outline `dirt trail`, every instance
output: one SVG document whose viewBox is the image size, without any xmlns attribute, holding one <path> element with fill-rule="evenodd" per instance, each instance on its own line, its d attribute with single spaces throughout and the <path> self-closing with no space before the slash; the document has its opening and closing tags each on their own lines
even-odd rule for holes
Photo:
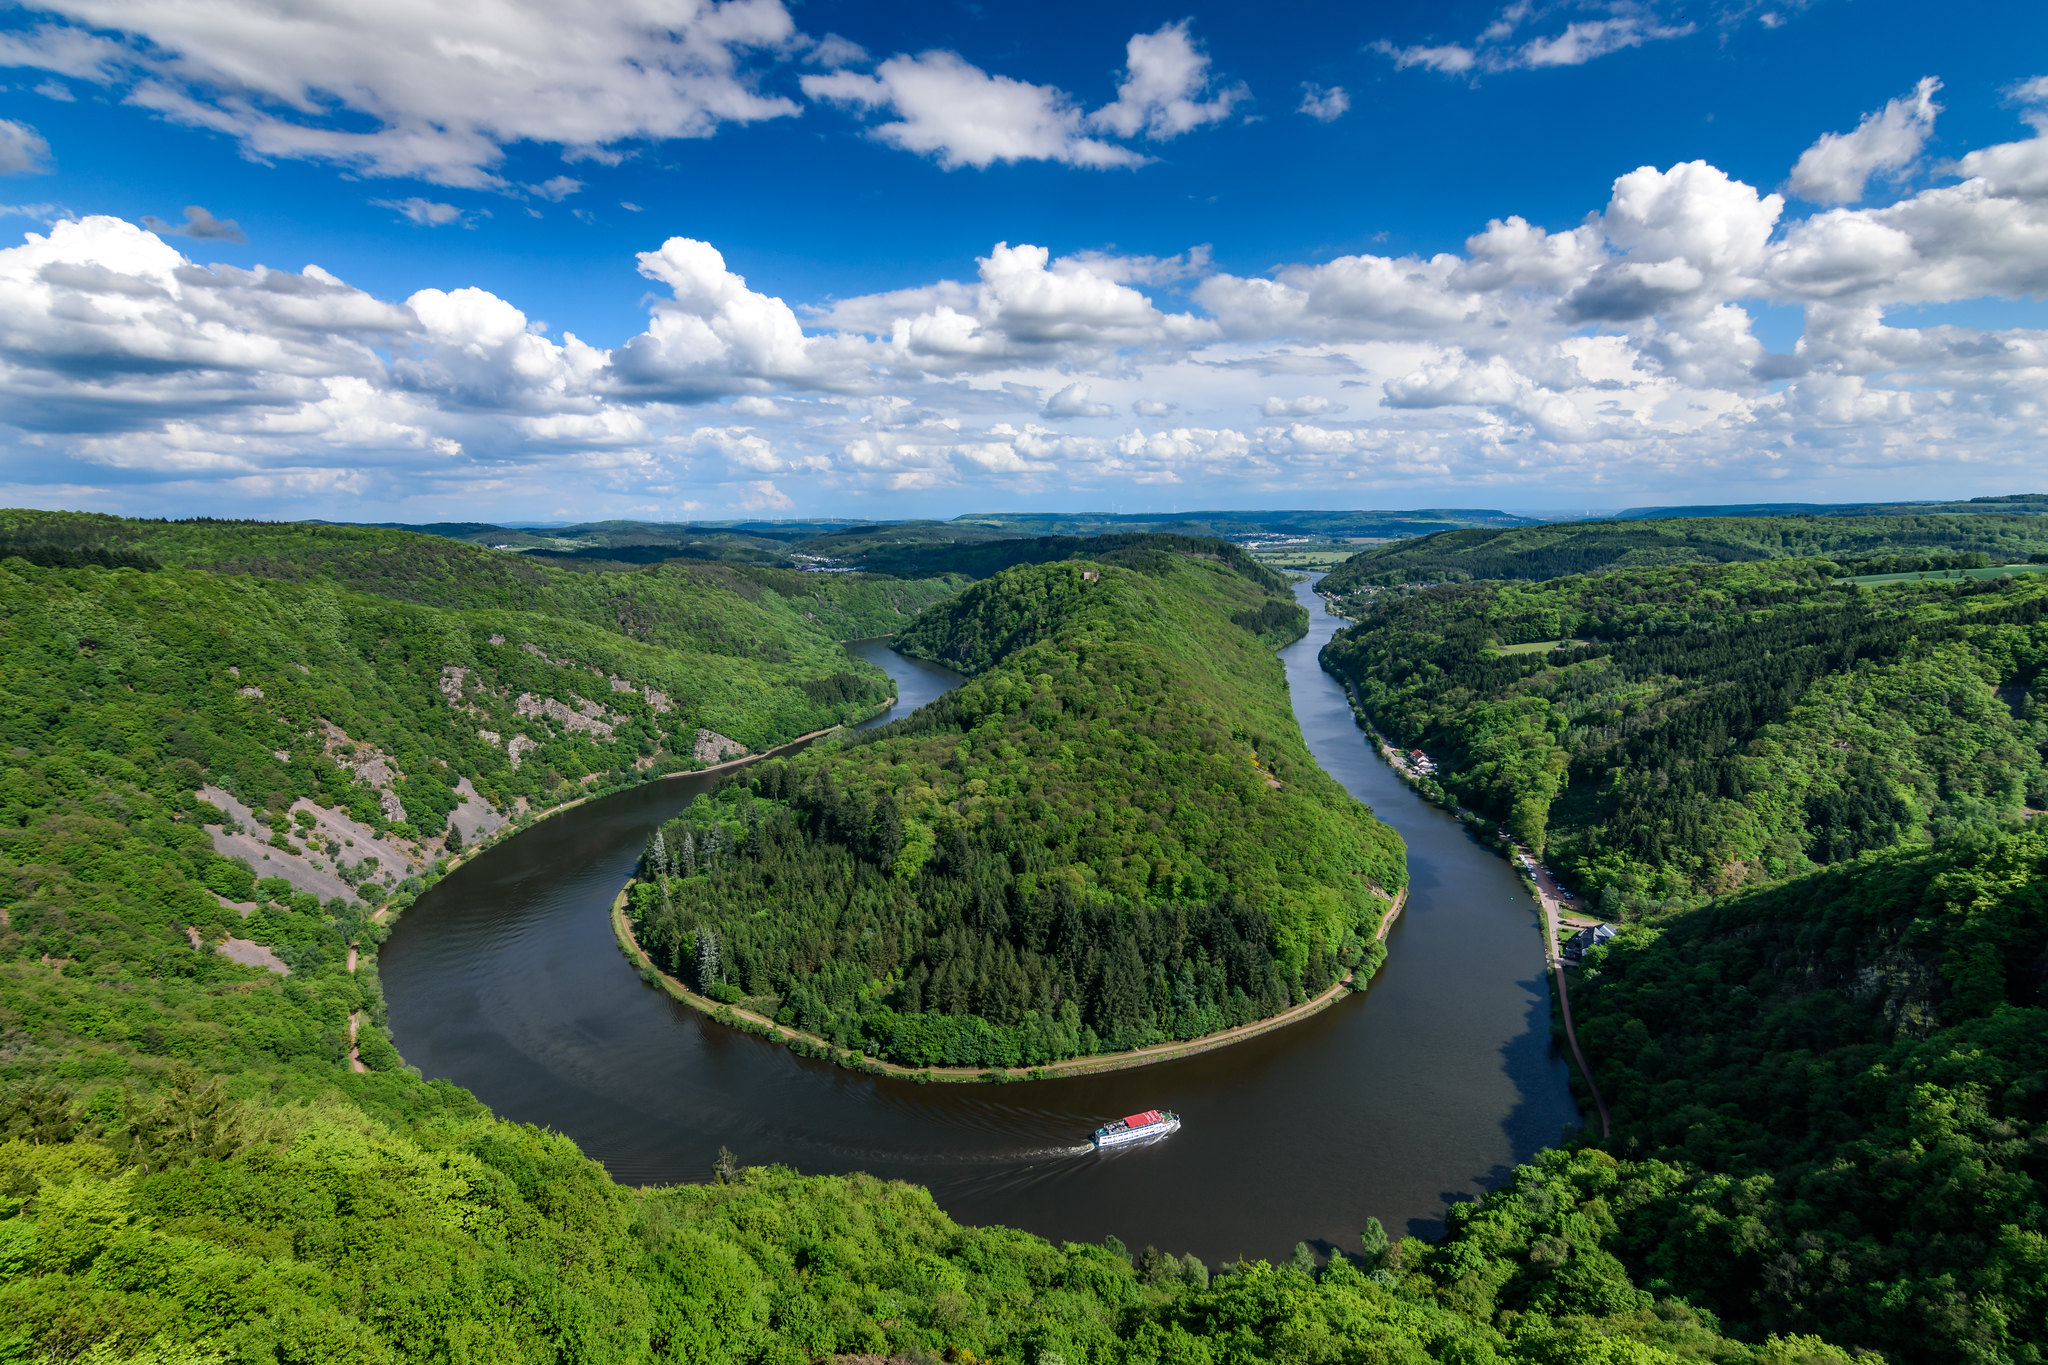
<svg viewBox="0 0 2048 1365">
<path fill-rule="evenodd" d="M 1012 1079 L 1049 1079 L 1118 1071 L 1199 1054 L 1268 1033 L 1322 1011 L 1346 993 L 1354 977 L 1347 975 L 1315 997 L 1278 1014 L 1214 1034 L 1119 1053 L 1078 1058 L 1021 1069 L 982 1067 L 909 1067 L 850 1052 L 821 1037 L 784 1026 L 759 1013 L 722 1004 L 689 990 L 681 981 L 658 969 L 638 943 L 625 913 L 631 882 L 613 902 L 612 922 L 620 947 L 636 968 L 653 973 L 666 993 L 699 1011 L 725 1021 L 737 1020 L 786 1044 L 800 1042 L 827 1050 L 833 1058 L 857 1060 L 865 1069 L 880 1074 L 954 1082 L 980 1081 L 992 1071 L 1006 1071 Z M 1383 941 L 1406 901 L 1406 888 L 1396 896 L 1382 918 L 1376 937 Z"/>
</svg>

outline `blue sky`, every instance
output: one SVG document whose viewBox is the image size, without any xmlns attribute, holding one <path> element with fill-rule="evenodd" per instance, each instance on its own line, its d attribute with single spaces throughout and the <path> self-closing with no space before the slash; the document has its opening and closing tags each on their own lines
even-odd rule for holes
<svg viewBox="0 0 2048 1365">
<path fill-rule="evenodd" d="M 1807 4 L 1028 6 L 639 0 L 630 6 L 438 0 L 385 8 L 310 0 L 292 12 L 206 0 L 69 0 L 0 17 L 0 200 L 0 325 L 0 494 L 8 502 L 160 514 L 219 511 L 354 518 L 948 514 L 987 507 L 1500 506 L 1975 495 L 2035 487 L 2048 357 L 2040 297 L 2048 276 L 2048 8 L 1820 0 Z"/>
</svg>

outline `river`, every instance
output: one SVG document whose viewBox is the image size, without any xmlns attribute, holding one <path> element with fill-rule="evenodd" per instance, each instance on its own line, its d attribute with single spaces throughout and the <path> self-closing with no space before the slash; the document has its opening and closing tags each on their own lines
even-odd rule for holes
<svg viewBox="0 0 2048 1365">
<path fill-rule="evenodd" d="M 1300 726 L 1317 760 L 1407 839 L 1412 891 L 1371 989 L 1282 1031 L 1186 1060 L 1094 1077 L 1002 1085 L 925 1085 L 860 1076 L 716 1025 L 640 982 L 615 946 L 607 912 L 649 834 L 710 780 L 679 778 L 593 802 L 545 821 L 455 870 L 402 917 L 379 957 L 394 1039 L 409 1063 L 467 1088 L 504 1117 L 559 1129 L 627 1184 L 706 1179 L 721 1145 L 747 1164 L 784 1163 L 809 1173 L 862 1171 L 922 1183 L 960 1221 L 1014 1225 L 1056 1239 L 1123 1241 L 1222 1260 L 1285 1257 L 1296 1242 L 1353 1249 L 1366 1216 L 1378 1216 L 1393 1234 L 1434 1235 L 1449 1202 L 1473 1196 L 1578 1122 L 1563 1062 L 1551 1042 L 1536 908 L 1504 862 L 1472 842 L 1452 818 L 1420 801 L 1371 753 L 1338 685 L 1319 668 L 1316 653 L 1341 624 L 1303 583 L 1310 633 L 1281 653 Z M 1178 1110 L 1186 1126 L 1166 1141 L 1100 1155 L 1079 1145 L 1103 1119 L 1154 1106 Z M 954 684 L 953 676 L 867 640 L 848 647 L 896 677 L 899 716 Z"/>
</svg>

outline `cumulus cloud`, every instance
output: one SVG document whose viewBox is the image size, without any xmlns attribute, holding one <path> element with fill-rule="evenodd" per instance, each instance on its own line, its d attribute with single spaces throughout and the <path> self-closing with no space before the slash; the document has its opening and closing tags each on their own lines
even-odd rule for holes
<svg viewBox="0 0 2048 1365">
<path fill-rule="evenodd" d="M 1764 195 L 1705 162 L 1695 160 L 1661 171 L 1645 166 L 1619 178 L 1600 222 L 1605 237 L 1625 254 L 1600 266 L 1566 298 L 1571 315 L 1581 321 L 1625 322 L 1662 312 L 1697 310 L 1750 290 L 1751 276 L 1763 265 L 1771 234 L 1785 203 L 1779 195 Z"/>
<path fill-rule="evenodd" d="M 1142 164 L 1145 158 L 1127 148 L 1084 135 L 1084 115 L 1069 95 L 1056 88 L 993 75 L 950 52 L 936 51 L 914 56 L 895 56 L 880 64 L 872 76 L 846 70 L 803 76 L 801 86 L 811 99 L 869 111 L 887 111 L 896 117 L 873 127 L 873 135 L 885 143 L 916 154 L 933 156 L 947 170 L 1037 159 L 1091 168 L 1129 167 Z"/>
<path fill-rule="evenodd" d="M 38 174 L 48 172 L 50 151 L 47 141 L 31 126 L 15 120 L 0 119 L 0 175 Z"/>
<path fill-rule="evenodd" d="M 180 235 L 203 240 L 219 240 L 237 243 L 246 242 L 245 235 L 236 220 L 219 220 L 201 205 L 189 205 L 184 209 L 185 221 L 181 224 L 168 223 L 151 215 L 144 215 L 143 225 L 160 236 Z"/>
<path fill-rule="evenodd" d="M 818 319 L 840 328 L 874 334 L 882 345 L 869 356 L 903 368 L 931 372 L 983 369 L 1033 360 L 1091 362 L 1123 347 L 1190 345 L 1214 334 L 1214 324 L 1191 315 L 1163 313 L 1142 290 L 1124 282 L 1131 258 L 1071 258 L 1054 261 L 1044 247 L 998 243 L 980 263 L 978 283 L 972 286 L 946 281 L 921 289 L 843 301 Z"/>
<path fill-rule="evenodd" d="M 1042 410 L 1043 415 L 1050 418 L 1065 418 L 1084 417 L 1095 418 L 1111 416 L 1116 410 L 1112 405 L 1090 400 L 1091 387 L 1087 382 L 1076 381 L 1055 392 L 1046 402 Z"/>
<path fill-rule="evenodd" d="M 1351 107 L 1350 97 L 1342 86 L 1325 87 L 1311 83 L 1304 83 L 1302 100 L 1296 111 L 1320 122 L 1332 122 L 1344 115 Z"/>
<path fill-rule="evenodd" d="M 1918 159 L 1940 110 L 1933 97 L 1942 84 L 1933 76 L 1921 78 L 1912 93 L 1890 100 L 1882 110 L 1866 115 L 1850 133 L 1825 133 L 1801 155 L 1790 176 L 1789 189 L 1803 199 L 1822 204 L 1853 203 L 1863 198 L 1868 180 L 1875 174 L 1903 172 Z"/>
<path fill-rule="evenodd" d="M 1141 136 L 1161 140 L 1177 137 L 1198 127 L 1227 118 L 1234 107 L 1250 97 L 1242 84 L 1222 88 L 1204 100 L 1211 84 L 1208 56 L 1198 49 L 1189 35 L 1187 20 L 1167 23 L 1153 33 L 1134 35 L 1127 43 L 1127 67 L 1115 101 L 1089 114 L 1088 125 L 1126 139 Z"/>
<path fill-rule="evenodd" d="M 0 64 L 34 67 L 124 90 L 128 100 L 173 121 L 227 133 L 256 156 L 319 159 L 368 173 L 473 188 L 504 187 L 496 170 L 506 145 L 523 140 L 556 146 L 572 155 L 607 157 L 624 141 L 708 136 L 721 126 L 797 114 L 794 101 L 760 92 L 748 70 L 748 54 L 781 52 L 798 44 L 793 22 L 779 0 L 651 0 L 630 6 L 570 7 L 539 0 L 414 0 L 406 5 L 365 6 L 340 0 L 308 0 L 285 7 L 238 6 L 227 23 L 214 0 L 37 0 L 37 8 L 65 20 L 0 38 Z"/>
<path fill-rule="evenodd" d="M 1210 492 L 1377 488 L 1403 478 L 1452 485 L 1754 481 L 1769 476 L 1878 478 L 1932 492 L 1946 461 L 2029 472 L 2048 399 L 2048 330 L 1962 326 L 1926 312 L 1955 301 L 2048 294 L 2048 135 L 1969 150 L 1944 183 L 1877 207 L 1842 206 L 1787 221 L 1782 200 L 1701 161 L 1626 170 L 1594 211 L 1558 232 L 1508 215 L 1435 256 L 1355 254 L 1243 276 L 1220 270 L 1203 248 L 1147 257 L 997 242 L 966 277 L 849 299 L 792 304 L 706 242 L 674 237 L 637 257 L 656 295 L 635 334 L 597 344 L 535 323 L 516 301 L 453 281 L 394 303 L 322 271 L 199 265 L 158 234 L 109 217 L 59 222 L 0 255 L 0 448 L 53 488 L 115 479 L 124 489 L 214 489 L 205 505 L 268 507 L 262 499 L 463 499 L 446 512 L 530 490 L 608 489 L 645 507 L 771 505 L 764 481 L 793 506 L 846 508 L 848 497 L 951 489 L 1069 491 L 1128 483 L 1199 485 Z M 1804 309 L 1798 346 L 1775 352 L 1758 336 L 1757 306 Z"/>
<path fill-rule="evenodd" d="M 618 383 L 639 395 L 688 402 L 731 393 L 765 389 L 773 382 L 802 383 L 823 377 L 795 313 L 781 300 L 748 289 L 744 278 L 728 270 L 722 255 L 706 242 L 672 237 L 659 250 L 638 254 L 640 274 L 669 286 L 672 297 L 655 305 L 648 329 L 611 353 L 610 367 Z"/>
<path fill-rule="evenodd" d="M 1224 119 L 1250 96 L 1243 84 L 1214 87 L 1208 57 L 1191 39 L 1188 21 L 1176 21 L 1127 41 L 1125 71 L 1115 100 L 1089 113 L 1065 90 L 988 72 L 950 50 L 896 55 L 880 63 L 871 74 L 841 68 L 802 76 L 800 86 L 808 98 L 863 113 L 892 115 L 871 127 L 871 135 L 890 146 L 935 159 L 947 170 L 1026 161 L 1050 161 L 1091 169 L 1133 168 L 1150 158 L 1109 138 L 1167 140 Z"/>
</svg>

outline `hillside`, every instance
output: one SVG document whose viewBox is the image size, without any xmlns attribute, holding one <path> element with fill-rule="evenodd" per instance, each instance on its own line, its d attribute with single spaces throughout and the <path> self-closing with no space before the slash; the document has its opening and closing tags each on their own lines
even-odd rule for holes
<svg viewBox="0 0 2048 1365">
<path fill-rule="evenodd" d="M 674 562 L 620 571 L 568 571 L 553 561 L 497 551 L 438 535 L 317 523 L 189 521 L 151 522 L 79 514 L 0 510 L 0 556 L 10 554 L 57 566 L 79 563 L 165 565 L 292 582 L 325 582 L 356 591 L 435 608 L 524 610 L 580 622 L 651 645 L 781 663 L 818 647 L 820 632 L 833 640 L 893 634 L 927 605 L 954 594 L 965 580 L 937 576 L 915 582 L 862 574 L 811 574 L 742 564 Z"/>
<path fill-rule="evenodd" d="M 1351 615 L 1374 593 L 1404 585 L 1500 580 L 1537 581 L 1600 570 L 1747 562 L 1793 557 L 1827 557 L 1848 564 L 1847 573 L 2013 562 L 2048 553 L 2048 517 L 2003 514 L 1939 515 L 1917 513 L 1879 516 L 1800 516 L 1712 517 L 1562 523 L 1497 530 L 1457 530 L 1366 549 L 1331 571 L 1319 587 Z"/>
<path fill-rule="evenodd" d="M 1099 558 L 1009 569 L 920 618 L 898 645 L 975 675 L 971 682 L 915 715 L 848 744 L 765 765 L 668 827 L 649 862 L 670 875 L 635 891 L 639 936 L 662 963 L 718 999 L 746 999 L 790 1024 L 908 1065 L 1022 1066 L 1208 1033 L 1275 1013 L 1325 989 L 1354 964 L 1376 962 L 1375 927 L 1406 875 L 1400 841 L 1316 767 L 1296 728 L 1273 647 L 1303 630 L 1302 612 L 1262 568 L 1239 573 L 1205 543 L 1165 537 L 1130 543 Z"/>
<path fill-rule="evenodd" d="M 2048 830 L 1955 837 L 1932 849 L 1878 853 L 1770 890 L 1717 902 L 1606 946 L 1576 999 L 1579 1029 L 1616 1119 L 1613 1148 L 1637 1158 L 1609 1199 L 1619 1230 L 1611 1245 L 1642 1282 L 1667 1288 L 1743 1335 L 1809 1331 L 1896 1362 L 2039 1362 L 2048 1337 Z"/>
<path fill-rule="evenodd" d="M 1430 752 L 1447 793 L 1508 825 L 1609 916 L 1622 916 L 1843 860 L 1865 849 L 1924 842 L 1948 831 L 2011 822 L 2048 805 L 2048 715 L 2037 701 L 2048 656 L 2048 577 L 2033 574 L 1994 580 L 1861 587 L 1834 579 L 1826 562 L 1782 560 L 1734 565 L 1616 571 L 1529 583 L 1473 583 L 1377 597 L 1325 650 L 1325 664 L 1351 683 L 1366 715 L 1402 744 Z"/>
</svg>

